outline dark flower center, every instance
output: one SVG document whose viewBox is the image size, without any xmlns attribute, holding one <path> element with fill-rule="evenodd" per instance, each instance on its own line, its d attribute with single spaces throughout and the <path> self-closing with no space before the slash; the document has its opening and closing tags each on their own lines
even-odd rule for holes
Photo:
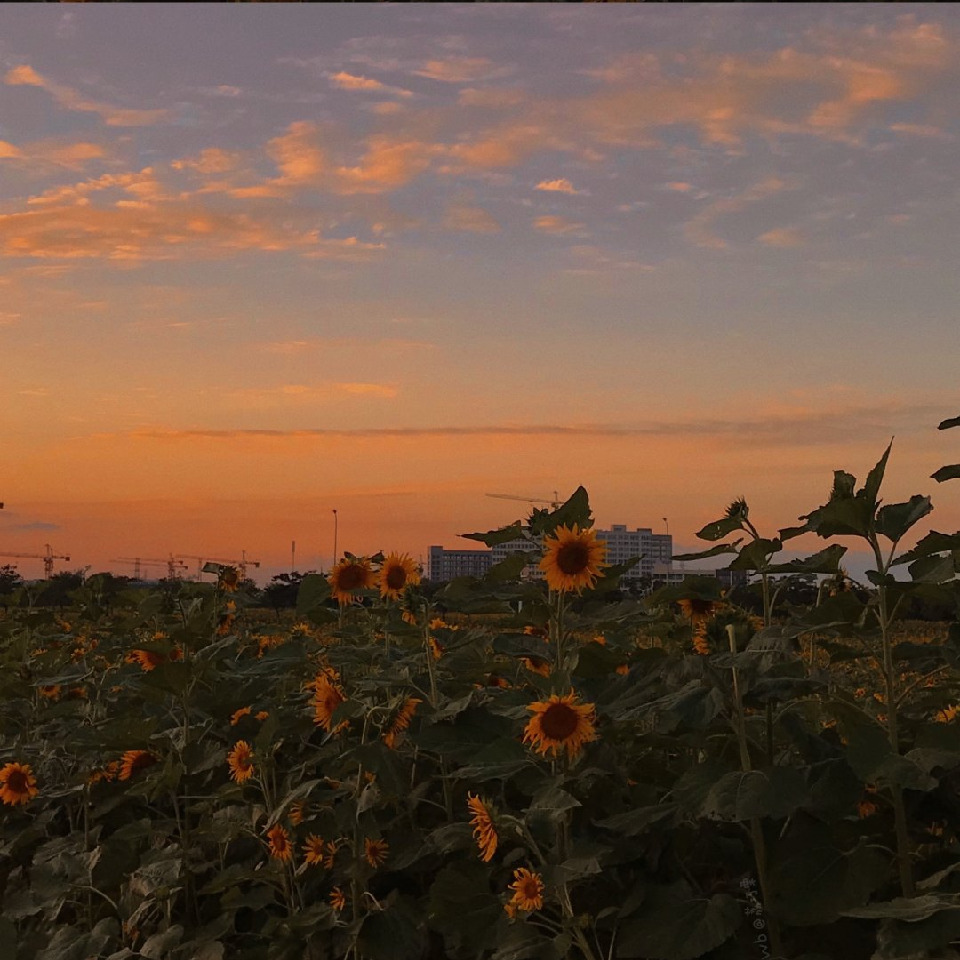
<svg viewBox="0 0 960 960">
<path fill-rule="evenodd" d="M 564 703 L 553 703 L 541 716 L 540 724 L 543 732 L 548 738 L 559 741 L 564 741 L 576 731 L 580 718 L 578 713 L 568 705 Z"/>
<path fill-rule="evenodd" d="M 590 557 L 589 549 L 585 544 L 578 541 L 561 544 L 556 556 L 556 564 L 565 575 L 576 575 L 588 569 Z"/>
<path fill-rule="evenodd" d="M 7 788 L 13 792 L 18 793 L 22 793 L 27 792 L 28 786 L 28 780 L 27 776 L 23 771 L 17 770 L 13 770 L 7 775 L 6 782 Z"/>
<path fill-rule="evenodd" d="M 386 583 L 388 588 L 392 590 L 400 590 L 405 586 L 407 578 L 407 571 L 402 565 L 393 565 L 387 570 Z"/>
<path fill-rule="evenodd" d="M 362 566 L 358 564 L 349 564 L 341 569 L 338 580 L 338 585 L 341 590 L 350 591 L 360 589 L 364 582 L 364 570 Z"/>
</svg>

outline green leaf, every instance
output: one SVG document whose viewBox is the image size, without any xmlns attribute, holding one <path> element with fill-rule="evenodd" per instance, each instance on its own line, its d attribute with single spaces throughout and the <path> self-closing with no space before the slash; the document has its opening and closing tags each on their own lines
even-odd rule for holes
<svg viewBox="0 0 960 960">
<path fill-rule="evenodd" d="M 838 544 L 833 544 L 823 550 L 808 557 L 770 566 L 766 569 L 768 573 L 791 573 L 836 574 L 840 560 L 849 548 Z"/>
<path fill-rule="evenodd" d="M 322 574 L 307 574 L 300 581 L 297 594 L 296 607 L 296 613 L 298 617 L 305 616 L 316 608 L 321 607 L 331 596 L 329 583 Z"/>
<path fill-rule="evenodd" d="M 687 884 L 681 881 L 668 887 L 654 886 L 649 889 L 638 914 L 625 920 L 620 929 L 616 954 L 618 958 L 648 958 L 652 960 L 692 960 L 718 947 L 728 939 L 740 925 L 742 918 L 741 906 L 731 895 L 719 894 L 709 897 L 695 897 Z"/>
<path fill-rule="evenodd" d="M 139 949 L 140 955 L 149 960 L 163 960 L 168 957 L 172 949 L 180 943 L 184 933 L 184 927 L 176 923 L 167 930 L 149 937 Z"/>
<path fill-rule="evenodd" d="M 710 558 L 718 555 L 738 552 L 737 547 L 743 542 L 743 538 L 739 538 L 731 543 L 719 544 L 706 550 L 698 552 L 671 556 L 673 561 L 680 561 L 684 562 Z"/>
<path fill-rule="evenodd" d="M 957 571 L 957 565 L 958 551 L 953 551 L 948 556 L 934 555 L 919 558 L 908 566 L 908 571 L 914 582 L 931 583 L 943 583 L 952 579 Z"/>
<path fill-rule="evenodd" d="M 931 893 L 911 898 L 896 898 L 892 901 L 871 903 L 862 907 L 841 911 L 842 916 L 870 919 L 894 919 L 911 922 L 925 919 L 943 910 L 960 908 L 960 895 L 954 894 Z"/>
<path fill-rule="evenodd" d="M 737 771 L 726 774 L 708 792 L 702 807 L 702 815 L 711 819 L 727 821 L 743 821 L 758 817 L 781 819 L 791 813 L 808 800 L 805 780 L 801 772 L 793 767 L 769 767 L 763 770 Z"/>
<path fill-rule="evenodd" d="M 372 960 L 405 960 L 421 956 L 426 942 L 426 930 L 415 900 L 409 897 L 397 896 L 388 903 L 385 909 L 370 911 L 362 922 L 358 939 L 359 954 Z"/>
<path fill-rule="evenodd" d="M 824 539 L 836 535 L 850 535 L 866 537 L 873 514 L 865 500 L 852 497 L 841 497 L 832 500 L 800 519 L 807 519 L 806 531 L 813 532 Z"/>
<path fill-rule="evenodd" d="M 493 946 L 496 923 L 503 913 L 499 899 L 489 892 L 488 869 L 474 859 L 451 863 L 438 873 L 430 889 L 427 904 L 427 914 L 430 927 L 442 934 L 452 949 L 468 944 L 476 955 Z"/>
<path fill-rule="evenodd" d="M 566 811 L 581 806 L 581 802 L 563 788 L 555 781 L 547 784 L 535 793 L 526 815 L 544 816 L 553 821 L 558 821 Z"/>
<path fill-rule="evenodd" d="M 591 514 L 587 491 L 583 486 L 579 486 L 567 501 L 553 512 L 542 510 L 535 510 L 530 522 L 530 532 L 535 535 L 550 535 L 561 525 L 572 528 L 575 523 L 581 531 L 591 526 Z"/>
<path fill-rule="evenodd" d="M 645 832 L 651 825 L 673 815 L 677 809 L 677 804 L 661 803 L 633 809 L 596 822 L 597 826 L 611 831 L 622 837 L 630 837 L 637 836 Z"/>
<path fill-rule="evenodd" d="M 744 529 L 743 524 L 742 515 L 736 514 L 710 523 L 705 526 L 695 534 L 700 539 L 712 542 L 719 540 L 731 533 L 735 531 Z"/>
<path fill-rule="evenodd" d="M 885 536 L 893 542 L 898 542 L 913 525 L 933 510 L 932 504 L 929 496 L 913 495 L 908 502 L 884 505 L 877 513 L 876 520 L 876 529 L 877 533 Z"/>
<path fill-rule="evenodd" d="M 519 520 L 511 525 L 484 533 L 475 533 L 459 534 L 460 537 L 481 542 L 490 547 L 518 539 L 522 536 L 523 526 Z"/>
<path fill-rule="evenodd" d="M 854 849 L 845 850 L 835 845 L 818 825 L 804 830 L 773 854 L 770 878 L 773 892 L 769 906 L 771 912 L 788 923 L 800 926 L 823 924 L 834 921 L 842 911 L 857 907 L 865 903 L 871 892 L 887 880 L 888 856 L 862 839 Z"/>
<path fill-rule="evenodd" d="M 960 464 L 942 466 L 930 477 L 938 482 L 943 482 L 947 480 L 960 478 Z"/>
<path fill-rule="evenodd" d="M 960 417 L 955 417 L 946 419 L 940 422 L 937 429 L 942 430 L 949 429 L 960 425 Z"/>
<path fill-rule="evenodd" d="M 737 558 L 729 564 L 728 569 L 754 571 L 765 570 L 772 555 L 781 549 L 783 543 L 778 539 L 765 539 L 761 538 L 753 541 L 741 550 Z"/>
<path fill-rule="evenodd" d="M 896 557 L 892 562 L 891 566 L 898 565 L 935 554 L 960 549 L 960 533 L 946 534 L 935 531 L 931 531 L 920 540 L 911 550 Z"/>
<path fill-rule="evenodd" d="M 892 439 L 882 457 L 868 475 L 863 488 L 860 493 L 865 500 L 871 515 L 875 512 L 878 502 L 878 497 L 886 466 L 892 446 Z"/>
<path fill-rule="evenodd" d="M 485 575 L 484 579 L 489 582 L 497 582 L 517 580 L 526 566 L 536 560 L 536 556 L 531 556 L 531 552 L 519 551 L 509 555 L 506 559 L 492 566 Z"/>
<path fill-rule="evenodd" d="M 900 960 L 904 957 L 927 957 L 935 950 L 939 953 L 960 938 L 960 908 L 954 907 L 940 910 L 926 919 L 914 921 L 904 921 L 889 919 L 882 921 L 877 936 L 877 951 L 874 956 L 879 960 Z M 940 955 L 950 956 L 948 952 Z"/>
</svg>

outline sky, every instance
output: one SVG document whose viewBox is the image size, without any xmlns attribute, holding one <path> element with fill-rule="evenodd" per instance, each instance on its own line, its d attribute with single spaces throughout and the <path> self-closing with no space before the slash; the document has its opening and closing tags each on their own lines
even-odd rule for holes
<svg viewBox="0 0 960 960">
<path fill-rule="evenodd" d="M 890 502 L 929 493 L 936 509 L 914 532 L 960 526 L 960 489 L 928 479 L 939 466 L 958 460 L 956 439 L 936 424 L 960 413 L 957 144 L 960 133 L 960 12 L 954 4 L 683 4 L 628 5 L 472 4 L 8 4 L 0 7 L 0 452 L 0 553 L 41 553 L 48 542 L 67 568 L 131 570 L 113 558 L 177 554 L 259 558 L 259 580 L 295 566 L 327 570 L 333 559 L 335 509 L 339 551 L 426 554 L 428 545 L 475 547 L 458 534 L 501 526 L 526 514 L 529 504 L 485 496 L 491 492 L 546 499 L 586 486 L 599 528 L 616 522 L 673 534 L 676 551 L 697 549 L 696 531 L 741 495 L 766 536 L 824 502 L 836 468 L 863 478 L 894 436 L 885 496 Z M 19 560 L 24 576 L 39 576 L 40 560 Z"/>
</svg>

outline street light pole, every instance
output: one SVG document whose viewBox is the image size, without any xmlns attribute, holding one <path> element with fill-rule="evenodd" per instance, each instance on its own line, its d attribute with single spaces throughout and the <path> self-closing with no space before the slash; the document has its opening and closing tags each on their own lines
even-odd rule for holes
<svg viewBox="0 0 960 960">
<path fill-rule="evenodd" d="M 333 566 L 336 566 L 338 559 L 338 551 L 337 547 L 338 533 L 338 516 L 337 509 L 333 509 L 332 511 L 334 519 L 334 530 L 333 553 Z"/>
</svg>

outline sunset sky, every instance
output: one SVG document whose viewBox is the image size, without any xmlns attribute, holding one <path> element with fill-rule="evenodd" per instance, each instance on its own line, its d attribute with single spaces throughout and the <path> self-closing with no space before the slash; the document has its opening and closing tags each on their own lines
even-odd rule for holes
<svg viewBox="0 0 960 960">
<path fill-rule="evenodd" d="M 292 539 L 299 569 L 330 567 L 336 508 L 341 551 L 407 550 L 418 559 L 431 543 L 476 547 L 456 535 L 510 523 L 528 509 L 485 493 L 546 497 L 587 486 L 598 525 L 669 527 L 678 551 L 698 548 L 694 532 L 743 494 L 762 533 L 771 534 L 824 501 L 837 467 L 863 477 L 895 435 L 885 499 L 931 494 L 936 510 L 916 531 L 960 526 L 960 487 L 928 479 L 937 467 L 960 460 L 957 437 L 935 426 L 960 412 L 957 152 L 960 121 L 960 9 L 951 4 L 532 4 L 7 4 L 0 7 L 0 494 L 0 552 L 70 554 L 68 566 L 133 572 L 109 559 L 177 553 L 260 558 L 260 581 L 289 566 Z M 40 561 L 24 561 L 20 572 L 38 577 Z"/>
</svg>

